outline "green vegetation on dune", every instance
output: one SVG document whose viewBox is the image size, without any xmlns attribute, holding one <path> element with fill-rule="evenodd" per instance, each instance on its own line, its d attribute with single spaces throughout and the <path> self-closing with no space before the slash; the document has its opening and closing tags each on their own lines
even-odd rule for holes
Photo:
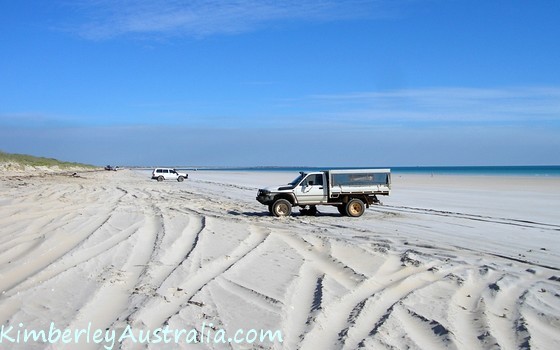
<svg viewBox="0 0 560 350">
<path fill-rule="evenodd" d="M 13 154 L 7 153 L 0 151 L 0 164 L 5 163 L 13 163 L 18 164 L 22 166 L 38 166 L 55 167 L 63 168 L 80 167 L 95 168 L 95 166 L 84 164 L 72 162 L 66 162 L 51 158 L 39 157 L 29 155 L 19 154 Z"/>
</svg>

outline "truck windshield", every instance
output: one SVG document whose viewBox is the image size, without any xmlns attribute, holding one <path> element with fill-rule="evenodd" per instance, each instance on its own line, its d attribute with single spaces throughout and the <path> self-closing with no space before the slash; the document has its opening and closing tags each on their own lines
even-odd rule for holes
<svg viewBox="0 0 560 350">
<path fill-rule="evenodd" d="M 301 174 L 295 179 L 291 182 L 288 184 L 293 187 L 294 187 L 308 174 L 303 173 L 299 173 Z"/>
</svg>

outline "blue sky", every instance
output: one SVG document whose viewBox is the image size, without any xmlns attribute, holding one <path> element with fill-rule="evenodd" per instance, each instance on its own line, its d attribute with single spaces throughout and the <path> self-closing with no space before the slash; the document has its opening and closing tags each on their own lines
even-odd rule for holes
<svg viewBox="0 0 560 350">
<path fill-rule="evenodd" d="M 0 150 L 96 164 L 161 165 L 213 165 L 236 166 L 265 165 L 348 166 L 487 165 L 560 164 L 560 1 L 384 0 L 197 1 L 163 0 L 139 1 L 79 0 L 27 1 L 0 1 Z"/>
</svg>

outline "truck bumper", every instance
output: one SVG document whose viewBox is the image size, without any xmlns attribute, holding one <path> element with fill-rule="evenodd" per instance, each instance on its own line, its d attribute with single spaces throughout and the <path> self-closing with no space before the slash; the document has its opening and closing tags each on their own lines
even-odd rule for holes
<svg viewBox="0 0 560 350">
<path fill-rule="evenodd" d="M 261 196 L 257 196 L 256 198 L 258 202 L 262 203 L 260 204 L 268 205 L 272 203 L 273 201 L 273 199 L 269 197 L 265 196 L 266 197 Z"/>
<path fill-rule="evenodd" d="M 256 200 L 262 204 L 267 205 L 271 204 L 273 202 L 274 198 L 270 193 L 264 192 L 259 190 L 259 191 L 257 194 Z"/>
</svg>

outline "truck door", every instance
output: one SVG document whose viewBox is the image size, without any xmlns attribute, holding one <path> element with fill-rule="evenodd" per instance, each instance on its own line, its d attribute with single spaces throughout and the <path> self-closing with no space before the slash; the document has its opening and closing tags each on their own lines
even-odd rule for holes
<svg viewBox="0 0 560 350">
<path fill-rule="evenodd" d="M 299 204 L 318 204 L 323 203 L 327 201 L 327 188 L 325 184 L 324 178 L 324 174 L 309 174 L 294 190 L 295 195 Z"/>
</svg>

